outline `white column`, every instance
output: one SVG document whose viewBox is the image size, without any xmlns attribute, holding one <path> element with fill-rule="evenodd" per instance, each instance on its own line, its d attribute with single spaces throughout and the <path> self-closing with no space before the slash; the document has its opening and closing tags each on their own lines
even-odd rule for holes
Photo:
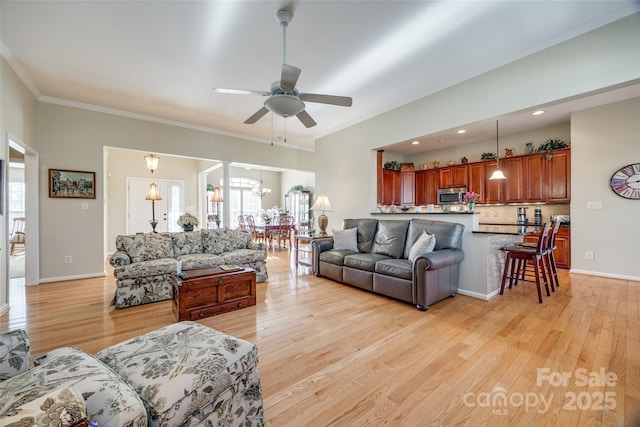
<svg viewBox="0 0 640 427">
<path fill-rule="evenodd" d="M 223 161 L 223 198 L 224 202 L 222 203 L 223 211 L 223 218 L 222 227 L 229 227 L 230 223 L 230 190 L 229 186 L 230 174 L 230 162 L 226 161 Z"/>
</svg>

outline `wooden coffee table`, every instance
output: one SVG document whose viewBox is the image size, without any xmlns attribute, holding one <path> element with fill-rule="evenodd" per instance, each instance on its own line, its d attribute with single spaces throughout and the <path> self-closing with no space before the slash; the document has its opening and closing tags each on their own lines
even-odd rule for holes
<svg viewBox="0 0 640 427">
<path fill-rule="evenodd" d="M 241 268 L 229 272 L 216 267 L 212 268 L 183 271 L 187 276 L 186 280 L 179 278 L 176 274 L 172 275 L 173 286 L 172 299 L 172 311 L 178 321 L 189 320 L 195 320 L 256 305 L 256 272 L 250 268 Z"/>
</svg>

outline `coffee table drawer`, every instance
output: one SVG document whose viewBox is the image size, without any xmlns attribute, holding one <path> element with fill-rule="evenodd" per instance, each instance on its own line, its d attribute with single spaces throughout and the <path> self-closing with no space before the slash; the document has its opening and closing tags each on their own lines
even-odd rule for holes
<svg viewBox="0 0 640 427">
<path fill-rule="evenodd" d="M 189 320 L 196 320 L 215 315 L 240 309 L 247 307 L 256 305 L 255 296 L 252 298 L 245 298 L 231 302 L 202 307 L 188 311 L 189 316 Z"/>
</svg>

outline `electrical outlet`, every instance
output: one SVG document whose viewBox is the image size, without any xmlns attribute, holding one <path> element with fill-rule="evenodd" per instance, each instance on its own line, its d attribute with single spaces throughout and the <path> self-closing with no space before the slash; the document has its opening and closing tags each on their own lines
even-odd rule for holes
<svg viewBox="0 0 640 427">
<path fill-rule="evenodd" d="M 67 265 L 68 264 L 72 263 L 72 256 L 70 255 L 68 255 L 64 257 L 64 261 Z"/>
<path fill-rule="evenodd" d="M 602 201 L 588 201 L 587 204 L 587 209 L 601 209 L 603 208 L 603 204 Z"/>
<path fill-rule="evenodd" d="M 594 260 L 594 252 L 592 251 L 586 251 L 585 255 L 585 259 L 588 260 Z"/>
</svg>

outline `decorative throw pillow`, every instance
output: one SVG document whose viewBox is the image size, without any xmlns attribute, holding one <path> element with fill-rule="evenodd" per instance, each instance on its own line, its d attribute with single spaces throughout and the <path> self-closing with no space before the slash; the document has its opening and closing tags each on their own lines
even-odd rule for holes
<svg viewBox="0 0 640 427">
<path fill-rule="evenodd" d="M 333 248 L 337 250 L 340 249 L 350 250 L 358 253 L 357 240 L 357 228 L 352 228 L 344 230 L 332 229 L 334 243 Z"/>
<path fill-rule="evenodd" d="M 416 241 L 411 248 L 408 257 L 409 261 L 414 262 L 416 258 L 422 254 L 429 252 L 432 252 L 436 244 L 436 239 L 435 235 L 431 235 L 423 231 L 422 235 Z"/>
</svg>

